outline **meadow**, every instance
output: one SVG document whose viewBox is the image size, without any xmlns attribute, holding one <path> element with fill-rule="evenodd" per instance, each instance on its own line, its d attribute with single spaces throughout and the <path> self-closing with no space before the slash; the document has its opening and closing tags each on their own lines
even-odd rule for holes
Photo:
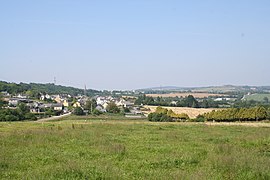
<svg viewBox="0 0 270 180">
<path fill-rule="evenodd" d="M 262 102 L 266 101 L 265 100 L 266 97 L 269 101 L 270 99 L 270 94 L 252 94 L 250 95 L 246 95 L 245 94 L 244 99 L 248 101 L 253 100 Z"/>
<path fill-rule="evenodd" d="M 201 123 L 192 124 L 188 123 L 155 123 L 144 120 L 128 119 L 118 116 L 84 117 L 71 116 L 59 121 L 38 123 L 34 122 L 0 122 L 0 179 L 270 179 L 270 127 L 223 126 L 212 126 Z"/>
</svg>

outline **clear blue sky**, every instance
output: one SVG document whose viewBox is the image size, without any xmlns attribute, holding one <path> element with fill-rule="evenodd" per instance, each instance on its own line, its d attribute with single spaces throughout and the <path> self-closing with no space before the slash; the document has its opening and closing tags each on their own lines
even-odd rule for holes
<svg viewBox="0 0 270 180">
<path fill-rule="evenodd" d="M 53 78 L 56 77 L 57 84 L 68 85 L 83 88 L 85 83 L 87 88 L 102 89 L 133 89 L 147 87 L 172 85 L 179 86 L 201 86 L 230 84 L 239 85 L 270 85 L 270 0 L 192 0 L 188 1 L 174 0 L 77 0 L 7 0 L 0 2 L 0 59 L 1 65 L 0 80 L 15 82 L 53 82 Z"/>
</svg>

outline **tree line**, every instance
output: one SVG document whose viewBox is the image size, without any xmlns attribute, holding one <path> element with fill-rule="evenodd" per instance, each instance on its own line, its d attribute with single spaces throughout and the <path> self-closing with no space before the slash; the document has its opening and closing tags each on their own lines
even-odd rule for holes
<svg viewBox="0 0 270 180">
<path fill-rule="evenodd" d="M 184 107 L 203 108 L 218 108 L 219 106 L 219 104 L 224 104 L 224 102 L 216 102 L 210 99 L 205 99 L 200 102 L 195 98 L 191 95 L 186 96 L 188 97 L 181 98 L 177 97 L 171 98 L 165 98 L 159 97 L 155 98 L 148 96 L 144 95 L 141 95 L 136 99 L 135 104 L 137 105 L 141 105 L 141 104 L 145 105 L 162 106 L 167 106 Z M 172 103 L 172 101 L 174 101 L 177 103 Z"/>
<path fill-rule="evenodd" d="M 16 109 L 14 109 L 4 108 L 0 107 L 0 121 L 14 121 L 31 120 L 35 120 L 37 119 L 35 115 L 32 113 L 30 113 L 30 111 L 28 107 L 24 103 L 20 103 Z"/>
<path fill-rule="evenodd" d="M 214 110 L 211 112 L 204 114 L 204 118 L 208 121 L 215 121 L 219 122 L 223 121 L 227 122 L 240 121 L 257 121 L 264 120 L 268 118 L 269 118 L 269 108 L 268 110 L 265 108 L 261 106 L 257 107 L 249 108 L 231 108 L 220 110 Z"/>
<path fill-rule="evenodd" d="M 249 108 L 259 106 L 263 106 L 267 108 L 270 107 L 270 105 L 269 100 L 265 98 L 263 102 L 255 101 L 254 100 L 244 101 L 243 102 L 242 97 L 240 97 L 233 102 L 227 102 L 226 100 L 218 101 L 214 101 L 213 99 L 209 98 L 205 98 L 200 101 L 197 100 L 194 96 L 190 95 L 186 97 L 183 98 L 179 97 L 168 97 L 164 98 L 160 97 L 154 98 L 150 96 L 146 96 L 145 94 L 141 95 L 136 99 L 135 104 L 138 105 L 142 105 L 140 104 L 146 105 L 161 106 L 182 107 L 203 108 L 218 108 L 222 107 L 243 108 Z"/>
<path fill-rule="evenodd" d="M 14 83 L 10 83 L 2 81 L 0 81 L 0 92 L 2 91 L 6 91 L 9 93 L 14 95 L 15 94 L 23 93 L 28 95 L 31 97 L 35 98 L 39 98 L 40 94 L 41 93 L 46 94 L 69 94 L 73 96 L 75 96 L 79 94 L 84 94 L 84 90 L 82 89 L 72 87 L 68 87 L 59 85 L 56 85 L 52 83 L 45 84 L 33 83 L 28 84 L 26 83 L 18 83 L 20 84 Z M 91 96 L 101 93 L 100 91 L 89 89 L 87 89 L 86 94 L 86 95 Z"/>
<path fill-rule="evenodd" d="M 246 121 L 259 121 L 263 120 L 270 119 L 270 109 L 266 109 L 265 107 L 261 106 L 250 108 L 230 108 L 219 110 L 213 110 L 212 112 L 206 113 L 202 115 L 198 115 L 195 119 L 190 119 L 188 115 L 184 113 L 178 114 L 177 114 L 171 110 L 165 109 L 167 108 L 157 107 L 155 111 L 156 112 L 151 113 L 147 116 L 149 121 L 160 122 L 168 122 L 183 121 L 187 121 L 187 120 L 200 122 L 207 121 L 225 122 Z"/>
</svg>

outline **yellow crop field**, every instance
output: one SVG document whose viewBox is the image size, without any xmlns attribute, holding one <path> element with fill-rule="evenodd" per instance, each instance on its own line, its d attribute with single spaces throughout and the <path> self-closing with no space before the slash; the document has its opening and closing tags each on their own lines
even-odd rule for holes
<svg viewBox="0 0 270 180">
<path fill-rule="evenodd" d="M 195 93 L 191 92 L 189 93 L 176 93 L 160 94 L 146 94 L 146 96 L 153 97 L 178 97 L 176 96 L 181 97 L 185 97 L 189 95 L 191 95 L 195 97 L 196 98 L 206 98 L 212 96 L 227 96 L 223 94 L 204 93 Z"/>
<path fill-rule="evenodd" d="M 214 110 L 216 109 L 212 108 L 197 108 L 181 107 L 165 107 L 165 106 L 162 108 L 167 108 L 168 110 L 172 109 L 171 110 L 178 114 L 185 113 L 191 118 L 196 118 L 197 115 L 198 117 L 198 115 L 213 111 Z M 145 114 L 148 114 L 155 111 L 158 106 L 144 106 L 144 108 L 151 110 L 149 111 L 144 111 Z"/>
</svg>

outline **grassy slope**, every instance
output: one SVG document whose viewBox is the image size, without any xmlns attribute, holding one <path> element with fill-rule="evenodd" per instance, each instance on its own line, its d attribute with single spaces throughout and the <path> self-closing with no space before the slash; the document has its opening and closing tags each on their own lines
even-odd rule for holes
<svg viewBox="0 0 270 180">
<path fill-rule="evenodd" d="M 17 178 L 36 179 L 54 179 L 58 178 L 67 179 L 120 179 L 212 179 L 270 179 L 270 173 L 270 128 L 254 127 L 226 126 L 186 125 L 176 125 L 168 123 L 158 124 L 153 123 L 147 124 L 137 120 L 132 123 L 125 123 L 130 120 L 117 121 L 115 116 L 114 121 L 98 119 L 91 120 L 84 118 L 71 117 L 66 121 L 46 123 L 34 123 L 30 122 L 16 123 L 0 123 L 0 179 L 13 179 Z M 75 121 L 71 119 L 81 119 Z"/>
<path fill-rule="evenodd" d="M 246 95 L 245 98 L 246 100 L 250 100 L 261 101 L 261 102 L 265 100 L 264 99 L 266 96 L 270 101 L 270 94 L 254 94 L 250 95 Z"/>
</svg>

